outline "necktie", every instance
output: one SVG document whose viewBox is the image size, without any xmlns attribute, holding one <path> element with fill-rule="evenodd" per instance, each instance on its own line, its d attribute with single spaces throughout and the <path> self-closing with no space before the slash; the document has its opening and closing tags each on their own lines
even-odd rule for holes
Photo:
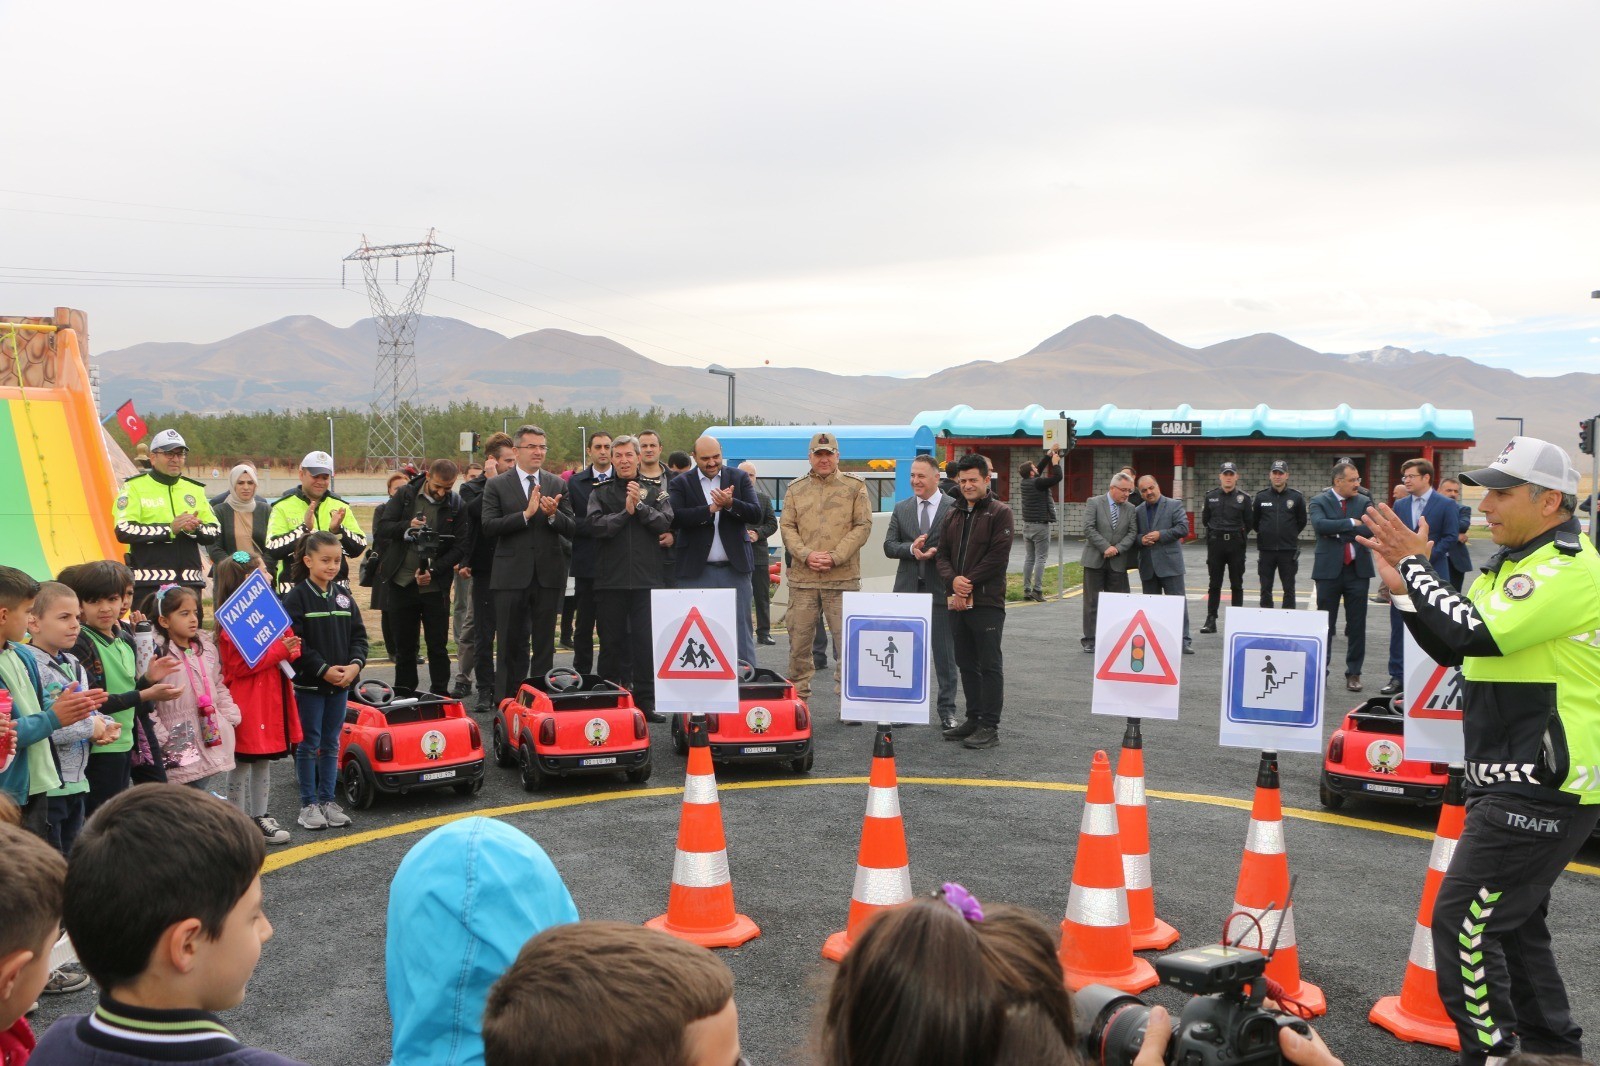
<svg viewBox="0 0 1600 1066">
<path fill-rule="evenodd" d="M 1109 506 L 1112 525 L 1114 528 L 1119 520 L 1119 509 L 1115 500 L 1108 497 Z"/>
<path fill-rule="evenodd" d="M 930 516 L 931 500 L 923 500 L 919 504 L 920 508 L 919 529 L 921 534 L 926 535 L 930 529 Z"/>
<path fill-rule="evenodd" d="M 1355 547 L 1353 541 L 1344 542 L 1343 561 L 1345 565 L 1352 565 L 1355 559 Z M 1348 518 L 1348 499 L 1341 498 L 1341 508 L 1344 515 Z"/>
</svg>

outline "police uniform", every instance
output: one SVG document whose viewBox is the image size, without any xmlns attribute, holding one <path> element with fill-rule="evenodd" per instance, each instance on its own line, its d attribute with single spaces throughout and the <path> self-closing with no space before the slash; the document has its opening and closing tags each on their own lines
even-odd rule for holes
<svg viewBox="0 0 1600 1066">
<path fill-rule="evenodd" d="M 279 594 L 285 594 L 295 584 L 289 579 L 295 547 L 306 531 L 304 524 L 308 512 L 313 510 L 312 503 L 302 487 L 297 487 L 274 502 L 268 524 L 266 550 L 277 575 Z M 345 512 L 338 531 L 346 559 L 359 556 L 368 546 L 367 538 L 355 516 L 353 507 L 346 501 L 328 492 L 316 503 L 310 527 L 315 530 L 330 530 L 333 511 L 341 509 Z M 348 581 L 348 561 L 342 562 L 337 580 Z"/>
<path fill-rule="evenodd" d="M 1298 538 L 1309 521 L 1305 498 L 1298 490 L 1287 487 L 1281 492 L 1270 486 L 1255 494 L 1252 504 L 1251 526 L 1256 532 L 1261 608 L 1274 608 L 1273 587 L 1275 577 L 1281 579 L 1284 609 L 1297 609 L 1295 581 L 1298 570 L 1299 548 Z M 1287 473 L 1287 463 L 1275 460 L 1271 470 Z"/>
<path fill-rule="evenodd" d="M 200 545 L 213 543 L 220 534 L 220 525 L 204 492 L 204 483 L 182 476 L 173 477 L 153 470 L 127 480 L 115 503 L 114 522 L 116 539 L 129 546 L 125 558 L 133 576 L 136 608 L 148 594 L 165 584 L 176 584 L 200 590 L 205 584 Z M 158 452 L 187 447 L 182 437 L 173 430 L 163 430 L 153 439 L 152 450 Z M 193 531 L 177 532 L 172 525 L 181 514 L 193 514 L 201 523 Z"/>
<path fill-rule="evenodd" d="M 1200 632 L 1215 632 L 1220 603 L 1223 572 L 1226 566 L 1230 581 L 1232 606 L 1243 606 L 1243 577 L 1245 561 L 1245 539 L 1251 527 L 1251 505 L 1249 496 L 1236 485 L 1231 491 L 1218 486 L 1210 491 L 1204 499 L 1201 520 L 1207 531 L 1207 555 L 1209 578 L 1207 619 Z M 1224 463 L 1221 468 L 1222 473 L 1238 473 L 1233 463 Z"/>
<path fill-rule="evenodd" d="M 1465 773 L 1469 789 L 1465 825 L 1436 898 L 1430 943 L 1412 944 L 1413 959 L 1431 948 L 1441 999 L 1462 1040 L 1461 1063 L 1471 1066 L 1500 1061 L 1518 1051 L 1581 1057 L 1581 1030 L 1573 1021 L 1546 925 L 1551 886 L 1600 821 L 1600 557 L 1574 518 L 1517 546 L 1500 549 L 1464 596 L 1433 571 L 1425 554 L 1407 557 L 1397 567 L 1409 593 L 1393 600 L 1422 649 L 1441 665 L 1460 665 L 1464 692 Z M 1494 489 L 1529 483 L 1574 493 L 1578 478 L 1564 450 L 1534 438 L 1516 437 L 1491 466 L 1462 476 L 1462 482 Z"/>
<path fill-rule="evenodd" d="M 783 498 L 780 525 L 781 539 L 792 560 L 785 577 L 790 592 L 786 617 L 790 646 L 790 677 L 801 699 L 809 699 L 811 679 L 816 669 L 812 657 L 812 644 L 819 617 L 825 613 L 829 630 L 839 635 L 842 622 L 842 592 L 860 590 L 860 550 L 871 533 L 871 511 L 865 481 L 838 470 L 824 477 L 813 472 L 790 483 Z M 813 436 L 808 454 L 838 450 L 837 439 L 824 431 Z M 805 561 L 813 551 L 831 554 L 834 567 L 821 572 L 811 570 Z"/>
</svg>

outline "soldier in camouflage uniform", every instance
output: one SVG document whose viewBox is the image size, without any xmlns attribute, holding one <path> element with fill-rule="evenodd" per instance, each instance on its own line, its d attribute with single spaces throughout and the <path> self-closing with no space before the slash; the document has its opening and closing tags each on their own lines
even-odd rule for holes
<svg viewBox="0 0 1600 1066">
<path fill-rule="evenodd" d="M 790 677 L 801 699 L 809 699 L 811 679 L 815 671 L 811 648 L 819 616 L 825 612 L 830 630 L 840 633 L 842 592 L 860 590 L 859 552 L 871 533 L 871 513 L 865 481 L 838 470 L 838 439 L 827 431 L 813 435 L 809 453 L 811 473 L 790 483 L 783 500 L 780 527 L 782 542 L 793 560 L 787 574 L 789 602 L 786 620 L 790 649 Z"/>
</svg>

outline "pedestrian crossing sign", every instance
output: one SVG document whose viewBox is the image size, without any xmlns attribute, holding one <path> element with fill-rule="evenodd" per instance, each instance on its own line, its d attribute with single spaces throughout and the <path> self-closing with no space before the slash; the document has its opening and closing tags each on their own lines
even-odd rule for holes
<svg viewBox="0 0 1600 1066">
<path fill-rule="evenodd" d="M 1234 607 L 1227 611 L 1221 707 L 1220 740 L 1223 746 L 1321 753 L 1327 647 L 1327 612 Z"/>
<path fill-rule="evenodd" d="M 1403 629 L 1404 696 L 1396 698 L 1403 712 L 1403 738 L 1406 759 L 1434 762 L 1458 762 L 1463 759 L 1464 745 L 1463 721 L 1464 687 L 1458 668 L 1438 664 L 1422 650 L 1409 630 Z"/>
<path fill-rule="evenodd" d="M 931 597 L 925 594 L 887 594 L 846 592 L 842 598 L 841 671 L 841 716 L 844 720 L 901 723 L 926 723 L 930 712 L 931 620 Z"/>
</svg>

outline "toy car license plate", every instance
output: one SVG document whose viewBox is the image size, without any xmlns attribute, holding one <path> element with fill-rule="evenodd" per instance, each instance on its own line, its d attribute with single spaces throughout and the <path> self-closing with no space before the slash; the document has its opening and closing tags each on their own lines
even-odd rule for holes
<svg viewBox="0 0 1600 1066">
<path fill-rule="evenodd" d="M 425 773 L 420 776 L 419 780 L 425 782 L 448 779 L 456 777 L 457 773 L 456 769 L 445 770 Z"/>
<path fill-rule="evenodd" d="M 1400 786 L 1368 782 L 1363 785 L 1364 789 L 1368 791 L 1386 794 L 1401 795 L 1405 795 L 1405 789 Z"/>
<path fill-rule="evenodd" d="M 580 765 L 587 767 L 592 766 L 612 765 L 616 764 L 617 759 L 614 755 L 609 757 L 604 757 L 586 758 L 581 760 Z"/>
<path fill-rule="evenodd" d="M 777 749 L 776 745 L 766 745 L 762 746 L 748 746 L 741 749 L 742 754 L 750 755 L 755 754 L 761 754 L 776 753 Z"/>
</svg>

